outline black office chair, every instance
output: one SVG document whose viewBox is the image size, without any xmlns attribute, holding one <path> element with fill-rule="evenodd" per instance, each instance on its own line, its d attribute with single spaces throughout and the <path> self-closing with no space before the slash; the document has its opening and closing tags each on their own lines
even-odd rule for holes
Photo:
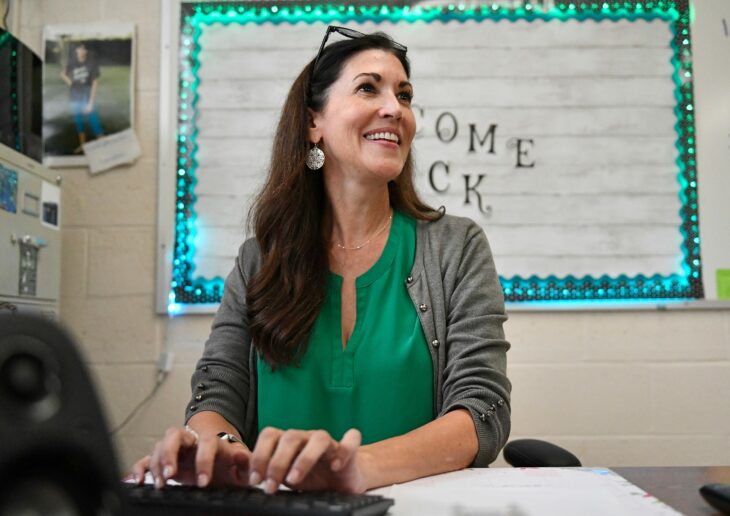
<svg viewBox="0 0 730 516">
<path fill-rule="evenodd" d="M 582 465 L 580 461 L 577 457 L 567 450 L 549 442 L 535 439 L 519 439 L 510 442 L 506 445 L 503 451 L 503 456 L 506 462 L 514 467 L 581 467 Z"/>
</svg>

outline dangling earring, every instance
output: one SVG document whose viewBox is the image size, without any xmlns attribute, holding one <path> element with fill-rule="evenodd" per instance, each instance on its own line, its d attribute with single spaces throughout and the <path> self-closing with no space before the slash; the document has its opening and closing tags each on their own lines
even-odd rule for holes
<svg viewBox="0 0 730 516">
<path fill-rule="evenodd" d="M 306 161 L 306 165 L 309 169 L 314 171 L 318 170 L 322 168 L 325 161 L 325 156 L 323 151 L 315 143 L 313 147 L 309 150 Z"/>
</svg>

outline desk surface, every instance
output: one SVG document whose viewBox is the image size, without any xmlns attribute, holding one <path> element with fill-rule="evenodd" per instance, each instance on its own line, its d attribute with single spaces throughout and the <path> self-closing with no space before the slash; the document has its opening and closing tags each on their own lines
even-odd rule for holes
<svg viewBox="0 0 730 516">
<path fill-rule="evenodd" d="M 698 492 L 699 487 L 707 483 L 730 483 L 730 467 L 613 467 L 612 470 L 675 509 L 689 516 L 707 516 L 720 514 L 707 504 Z"/>
<path fill-rule="evenodd" d="M 730 483 L 730 466 L 724 467 L 612 467 L 611 470 L 672 508 L 688 516 L 722 516 L 716 511 L 703 500 L 698 491 L 699 487 L 707 483 Z M 192 512 L 180 512 L 175 508 L 164 510 L 160 508 L 148 508 L 144 510 L 140 507 L 135 507 L 134 516 L 152 516 L 190 514 Z M 399 505 L 396 499 L 396 505 L 389 514 L 446 514 L 454 514 L 454 510 L 435 512 L 432 507 L 425 511 L 408 511 L 408 500 Z M 438 484 L 449 484 L 449 477 L 460 473 L 456 472 L 445 475 L 437 480 Z M 388 496 L 389 487 L 376 489 L 373 493 Z M 456 511 L 460 514 L 477 514 L 467 511 Z M 528 514 L 540 514 L 541 510 L 525 513 Z M 621 514 L 619 511 L 611 514 Z"/>
<path fill-rule="evenodd" d="M 610 474 L 606 468 L 516 469 L 467 470 L 454 472 L 378 489 L 373 492 L 395 499 L 396 504 L 388 514 L 392 516 L 469 514 L 503 514 L 507 508 L 510 513 L 532 515 L 577 515 L 590 514 L 594 509 L 596 514 L 669 514 L 668 507 L 688 516 L 721 516 L 699 495 L 699 488 L 706 483 L 730 483 L 730 466 L 719 467 L 610 467 L 615 474 Z M 652 497 L 636 497 L 641 492 L 620 479 L 624 479 L 647 493 Z M 657 499 L 665 505 L 654 505 Z"/>
</svg>

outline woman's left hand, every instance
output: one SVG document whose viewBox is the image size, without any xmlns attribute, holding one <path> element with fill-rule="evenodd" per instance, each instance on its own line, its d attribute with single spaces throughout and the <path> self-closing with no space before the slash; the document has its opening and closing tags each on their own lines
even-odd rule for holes
<svg viewBox="0 0 730 516">
<path fill-rule="evenodd" d="M 329 433 L 323 430 L 304 431 L 300 430 L 284 430 L 268 427 L 260 433 L 253 451 L 250 469 L 251 473 L 250 484 L 255 485 L 264 480 L 263 489 L 270 494 L 276 491 L 281 483 L 295 490 L 332 490 L 350 493 L 362 493 L 368 488 L 363 468 L 363 457 L 361 449 L 361 433 L 355 429 L 348 430 L 340 441 L 335 440 Z"/>
</svg>

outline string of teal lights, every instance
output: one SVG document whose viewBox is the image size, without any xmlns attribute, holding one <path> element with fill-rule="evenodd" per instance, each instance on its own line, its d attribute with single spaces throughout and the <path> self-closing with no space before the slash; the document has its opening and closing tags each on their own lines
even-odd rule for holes
<svg viewBox="0 0 730 516">
<path fill-rule="evenodd" d="M 677 158 L 682 242 L 682 274 L 644 276 L 594 277 L 523 277 L 500 278 L 507 301 L 521 302 L 538 301 L 588 301 L 703 298 L 698 218 L 690 23 L 689 7 L 686 0 L 619 1 L 591 2 L 558 0 L 550 7 L 528 2 L 513 6 L 490 3 L 479 5 L 451 4 L 440 6 L 407 6 L 330 4 L 324 5 L 258 4 L 227 2 L 216 3 L 200 2 L 182 4 L 180 37 L 181 65 L 179 79 L 175 232 L 175 242 L 169 312 L 176 312 L 182 304 L 218 303 L 222 297 L 223 278 L 207 279 L 193 276 L 196 226 L 195 199 L 196 109 L 201 28 L 206 25 L 221 24 L 307 23 L 386 22 L 491 20 L 495 21 L 638 20 L 664 20 L 671 26 L 676 106 Z"/>
</svg>

